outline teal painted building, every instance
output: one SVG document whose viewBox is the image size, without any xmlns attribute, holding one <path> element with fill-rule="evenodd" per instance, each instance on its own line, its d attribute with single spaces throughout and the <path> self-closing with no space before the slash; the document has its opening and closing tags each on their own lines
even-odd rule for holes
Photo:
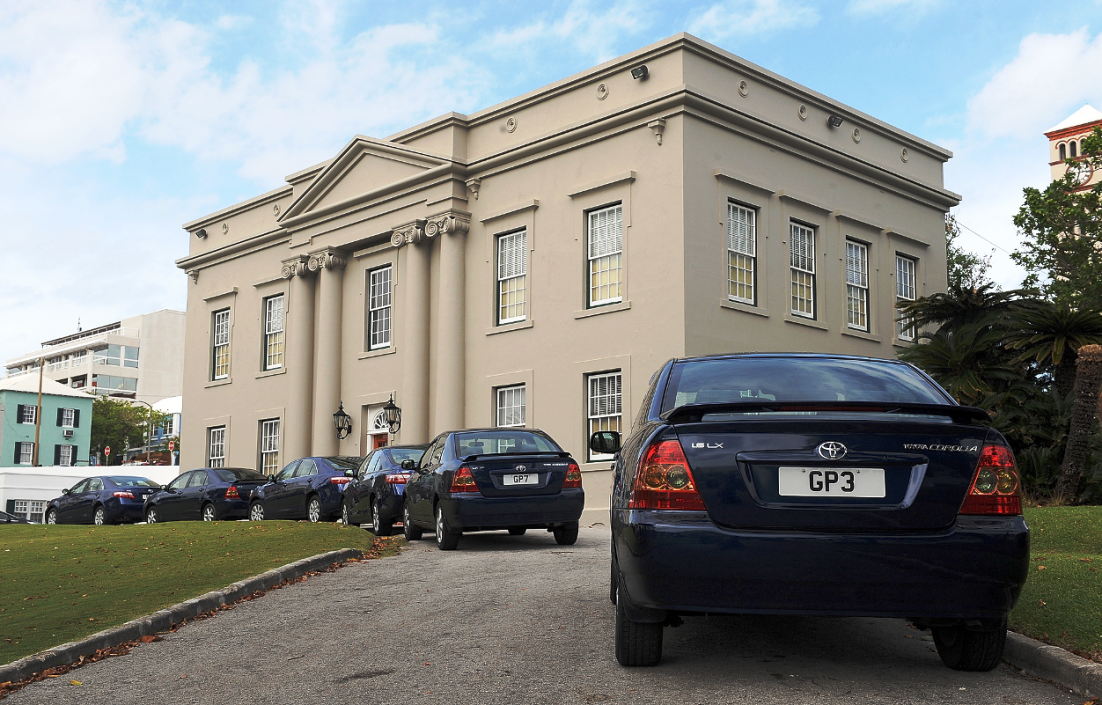
<svg viewBox="0 0 1102 705">
<path fill-rule="evenodd" d="M 42 380 L 42 409 L 38 408 L 39 375 L 34 372 L 0 380 L 0 467 L 33 466 L 36 420 L 41 415 L 39 442 L 38 466 L 60 466 L 87 465 L 89 459 L 93 397 L 83 391 L 70 388 L 47 378 Z"/>
</svg>

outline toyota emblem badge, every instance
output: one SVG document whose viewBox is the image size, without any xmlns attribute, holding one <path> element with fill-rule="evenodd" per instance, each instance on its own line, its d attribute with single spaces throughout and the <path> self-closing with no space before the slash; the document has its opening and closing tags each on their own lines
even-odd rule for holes
<svg viewBox="0 0 1102 705">
<path fill-rule="evenodd" d="M 823 459 L 830 460 L 838 460 L 842 458 L 847 454 L 848 450 L 844 444 L 834 441 L 829 441 L 821 444 L 817 447 L 817 452 Z"/>
</svg>

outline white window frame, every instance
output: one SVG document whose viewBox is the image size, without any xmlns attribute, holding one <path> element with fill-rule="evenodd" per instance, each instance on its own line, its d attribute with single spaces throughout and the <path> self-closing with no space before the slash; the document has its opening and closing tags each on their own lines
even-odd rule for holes
<svg viewBox="0 0 1102 705">
<path fill-rule="evenodd" d="M 623 273 L 623 211 L 621 203 L 587 212 L 587 307 L 594 307 L 622 302 L 624 282 Z"/>
<path fill-rule="evenodd" d="M 264 298 L 264 370 L 274 370 L 283 368 L 285 348 L 284 340 L 285 318 L 285 295 L 282 293 Z"/>
<path fill-rule="evenodd" d="M 622 370 L 616 370 L 607 372 L 590 374 L 586 377 L 587 425 L 586 442 L 597 431 L 622 431 Z M 614 454 L 602 454 L 588 450 L 588 461 L 592 462 L 612 459 Z"/>
<path fill-rule="evenodd" d="M 804 318 L 815 319 L 816 315 L 815 229 L 792 222 L 790 226 L 789 244 L 790 258 L 790 315 Z"/>
<path fill-rule="evenodd" d="M 728 256 L 728 299 L 734 301 L 750 305 L 756 305 L 756 279 L 757 275 L 756 258 L 756 211 L 736 203 L 728 202 L 727 242 Z"/>
<path fill-rule="evenodd" d="M 37 405 L 30 405 L 28 404 L 23 406 L 23 414 L 20 420 L 20 424 L 35 425 L 37 421 L 37 417 L 38 409 Z"/>
<path fill-rule="evenodd" d="M 45 510 L 47 502 L 44 500 L 14 500 L 13 514 L 29 521 L 36 523 L 43 523 Z"/>
<path fill-rule="evenodd" d="M 75 422 L 76 410 L 71 408 L 63 408 L 62 413 L 61 426 L 64 428 L 75 428 Z"/>
<path fill-rule="evenodd" d="M 260 426 L 260 464 L 261 472 L 268 475 L 272 475 L 279 471 L 280 429 L 280 418 L 263 420 L 259 422 Z"/>
<path fill-rule="evenodd" d="M 526 384 L 495 388 L 495 409 L 496 427 L 502 428 L 515 427 L 524 427 L 526 423 Z"/>
<path fill-rule="evenodd" d="M 20 454 L 19 465 L 32 465 L 34 461 L 34 442 L 19 442 Z"/>
<path fill-rule="evenodd" d="M 896 254 L 896 303 L 915 301 L 917 297 L 917 259 Z M 916 333 L 912 319 L 900 317 L 897 323 L 896 332 L 898 340 L 907 341 L 915 341 Z"/>
<path fill-rule="evenodd" d="M 76 446 L 68 444 L 60 445 L 59 462 L 59 466 L 74 466 L 75 454 Z"/>
<path fill-rule="evenodd" d="M 519 322 L 526 320 L 526 304 L 527 244 L 527 229 L 522 229 L 512 232 L 498 235 L 496 239 L 497 279 L 497 320 L 499 325 Z"/>
<path fill-rule="evenodd" d="M 368 350 L 375 350 L 387 348 L 391 346 L 393 292 L 392 266 L 388 265 L 368 271 Z"/>
<path fill-rule="evenodd" d="M 211 337 L 212 363 L 212 380 L 228 379 L 229 375 L 230 343 L 230 309 L 227 308 L 212 312 L 212 333 Z"/>
<path fill-rule="evenodd" d="M 218 468 L 225 467 L 226 451 L 225 453 L 226 433 L 226 426 L 222 425 L 223 426 L 209 427 L 207 431 L 207 467 L 214 468 Z"/>
<path fill-rule="evenodd" d="M 869 314 L 870 299 L 869 294 L 869 276 L 868 249 L 867 245 L 851 240 L 846 240 L 845 244 L 846 252 L 846 292 L 847 328 L 866 332 L 870 331 Z"/>
</svg>

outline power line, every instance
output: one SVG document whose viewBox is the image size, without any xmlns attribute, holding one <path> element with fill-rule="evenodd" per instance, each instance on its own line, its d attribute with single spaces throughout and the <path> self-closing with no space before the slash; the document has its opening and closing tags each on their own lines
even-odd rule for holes
<svg viewBox="0 0 1102 705">
<path fill-rule="evenodd" d="M 956 223 L 961 227 L 967 230 L 992 246 L 1008 255 L 1013 254 L 996 243 L 991 241 L 963 223 L 958 219 L 956 219 Z"/>
</svg>

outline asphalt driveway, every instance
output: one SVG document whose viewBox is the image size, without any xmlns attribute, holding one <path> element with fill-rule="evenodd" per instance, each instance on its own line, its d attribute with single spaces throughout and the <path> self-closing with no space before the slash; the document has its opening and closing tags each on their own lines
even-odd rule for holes
<svg viewBox="0 0 1102 705">
<path fill-rule="evenodd" d="M 613 657 L 613 607 L 607 597 L 609 540 L 606 528 L 582 529 L 577 546 L 561 547 L 544 531 L 513 538 L 504 533 L 464 536 L 457 552 L 438 552 L 430 535 L 397 557 L 355 564 L 276 591 L 207 620 L 190 624 L 154 643 L 139 645 L 127 656 L 107 659 L 10 695 L 12 705 L 36 703 L 88 705 L 130 703 L 370 703 L 404 705 L 419 703 L 914 703 L 1027 703 L 1031 705 L 1082 703 L 1082 698 L 1022 675 L 1005 664 L 990 674 L 957 673 L 942 666 L 928 636 L 897 620 L 736 617 L 687 619 L 682 628 L 667 629 L 663 663 L 655 669 L 620 668 Z"/>
</svg>

